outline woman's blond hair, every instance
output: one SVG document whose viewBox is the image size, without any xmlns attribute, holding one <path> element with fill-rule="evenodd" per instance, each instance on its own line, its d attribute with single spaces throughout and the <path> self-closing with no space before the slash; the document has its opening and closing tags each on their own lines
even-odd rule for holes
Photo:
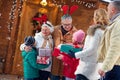
<svg viewBox="0 0 120 80">
<path fill-rule="evenodd" d="M 97 28 L 105 29 L 105 28 L 109 23 L 109 21 L 106 10 L 101 8 L 100 8 L 94 11 L 94 19 L 93 17 L 95 25 L 92 25 L 92 26 L 88 28 L 87 33 L 89 35 L 93 36 Z"/>
<path fill-rule="evenodd" d="M 106 10 L 101 8 L 100 8 L 94 11 L 94 18 L 93 18 L 96 23 L 95 24 L 108 25 L 109 21 Z"/>
</svg>

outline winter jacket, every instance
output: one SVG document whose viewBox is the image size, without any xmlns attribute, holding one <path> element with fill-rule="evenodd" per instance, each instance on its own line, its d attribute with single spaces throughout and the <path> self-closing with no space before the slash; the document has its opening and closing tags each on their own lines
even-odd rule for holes
<svg viewBox="0 0 120 80">
<path fill-rule="evenodd" d="M 76 31 L 78 30 L 74 27 L 68 32 L 63 36 L 62 33 L 61 29 L 61 25 L 57 25 L 59 26 L 56 26 L 53 34 L 54 44 L 56 48 L 59 44 L 67 43 L 71 43 L 72 41 L 72 36 L 75 31 Z M 51 58 L 53 59 L 52 62 L 53 60 L 52 65 L 52 74 L 58 76 L 62 75 L 63 65 L 62 61 L 57 59 L 56 57 Z"/>
<path fill-rule="evenodd" d="M 103 65 L 101 69 L 106 72 L 112 70 L 112 69 L 114 66 L 115 65 L 120 65 L 120 14 L 119 12 L 119 16 L 116 17 L 111 23 L 105 31 L 105 32 L 102 39 L 100 46 L 98 50 L 99 57 L 98 62 L 103 62 Z"/>
<path fill-rule="evenodd" d="M 96 80 L 97 76 L 95 74 L 96 69 L 97 65 L 96 62 L 97 64 L 97 53 L 98 47 L 100 43 L 101 39 L 102 36 L 104 31 L 99 28 L 97 29 L 96 30 L 93 36 L 87 35 L 85 39 L 85 42 L 83 50 L 79 52 L 75 53 L 75 57 L 78 59 L 80 59 L 80 62 L 75 73 L 76 74 L 82 74 L 88 78 L 90 80 Z"/>
<path fill-rule="evenodd" d="M 23 50 L 22 53 L 23 63 L 23 67 L 24 71 L 23 69 L 24 74 L 24 78 L 38 78 L 39 76 L 39 69 L 47 68 L 49 65 L 37 64 L 36 61 L 37 57 L 37 53 L 35 49 L 30 50 L 32 51 L 27 52 Z"/>
</svg>

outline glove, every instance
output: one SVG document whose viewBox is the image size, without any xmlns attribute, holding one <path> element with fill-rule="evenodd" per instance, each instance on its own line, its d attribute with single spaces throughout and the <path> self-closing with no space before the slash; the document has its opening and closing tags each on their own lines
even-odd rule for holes
<svg viewBox="0 0 120 80">
<path fill-rule="evenodd" d="M 74 58 L 75 58 L 75 52 L 74 52 L 70 50 L 69 51 L 68 55 Z"/>
</svg>

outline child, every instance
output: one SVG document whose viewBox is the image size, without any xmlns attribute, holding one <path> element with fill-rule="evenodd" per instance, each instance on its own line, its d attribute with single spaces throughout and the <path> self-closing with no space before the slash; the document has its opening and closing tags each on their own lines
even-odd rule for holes
<svg viewBox="0 0 120 80">
<path fill-rule="evenodd" d="M 36 50 L 33 46 L 34 46 L 35 40 L 33 37 L 29 36 L 25 38 L 24 43 L 26 46 L 27 51 L 23 50 L 22 52 L 23 64 L 24 80 L 39 80 L 39 69 L 47 68 L 49 65 L 48 63 L 48 65 L 38 64 L 36 62 L 37 56 L 38 54 Z"/>
<path fill-rule="evenodd" d="M 76 51 L 74 52 L 81 51 L 83 47 L 82 41 L 83 42 L 85 35 L 84 31 L 80 30 L 79 30 L 73 34 L 72 42 L 74 43 L 67 44 L 63 44 L 59 45 L 60 47 L 59 46 L 60 49 L 55 48 L 53 54 L 53 56 L 55 56 L 59 59 L 63 61 L 63 66 L 64 64 L 63 71 L 63 75 L 65 76 L 66 80 L 75 80 L 75 76 L 74 73 L 76 69 L 77 65 L 78 67 L 79 60 L 71 57 L 67 54 L 69 54 L 69 51 Z M 61 51 L 63 52 L 60 52 Z"/>
</svg>

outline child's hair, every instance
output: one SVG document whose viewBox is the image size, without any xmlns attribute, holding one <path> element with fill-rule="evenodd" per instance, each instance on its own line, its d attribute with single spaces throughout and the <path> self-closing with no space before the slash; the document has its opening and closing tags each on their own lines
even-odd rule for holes
<svg viewBox="0 0 120 80">
<path fill-rule="evenodd" d="M 79 30 L 77 31 L 73 34 L 73 38 L 76 42 L 81 43 L 82 43 L 85 37 L 85 32 L 83 30 Z"/>
<path fill-rule="evenodd" d="M 33 46 L 35 42 L 35 41 L 34 37 L 30 36 L 26 36 L 28 37 L 25 37 L 24 42 L 26 46 Z"/>
</svg>

